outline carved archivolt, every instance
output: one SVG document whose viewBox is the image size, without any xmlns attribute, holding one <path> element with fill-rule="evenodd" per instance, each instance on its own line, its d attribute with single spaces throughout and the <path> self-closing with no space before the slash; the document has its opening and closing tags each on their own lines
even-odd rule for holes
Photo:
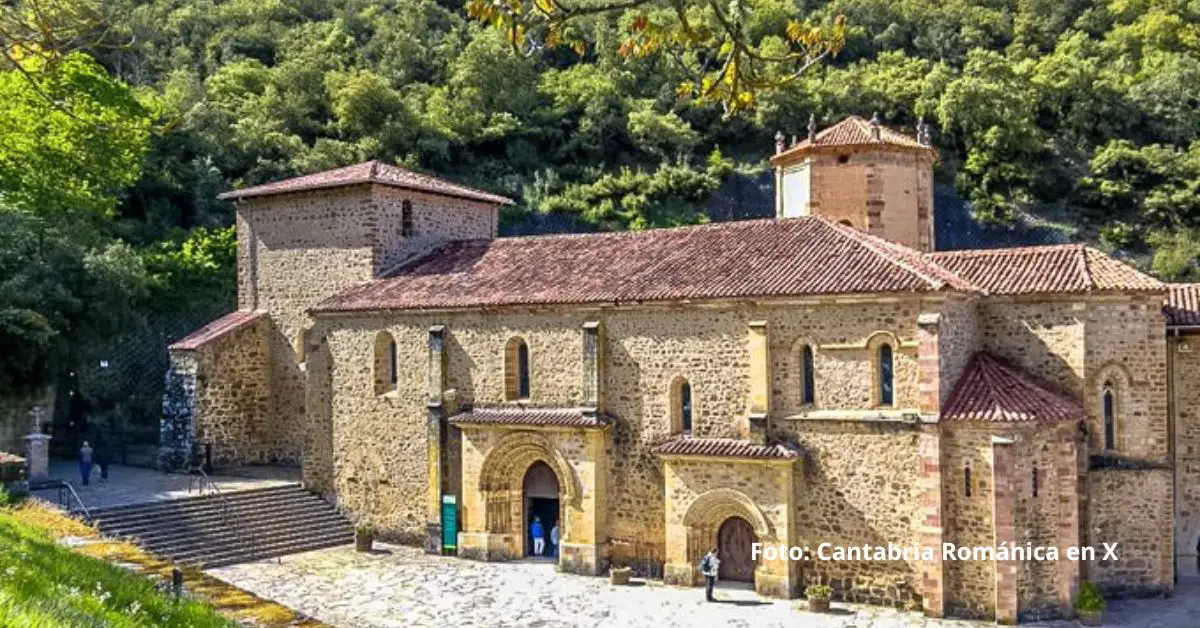
<svg viewBox="0 0 1200 628">
<path fill-rule="evenodd" d="M 521 491 L 525 474 L 535 462 L 544 462 L 554 471 L 565 500 L 573 504 L 580 492 L 577 479 L 568 461 L 545 437 L 532 432 L 518 432 L 505 436 L 492 446 L 481 467 L 480 476 L 480 490 L 486 492 Z"/>
<path fill-rule="evenodd" d="M 690 528 L 705 529 L 715 529 L 730 517 L 737 516 L 750 523 L 759 539 L 772 538 L 768 521 L 756 504 L 742 492 L 732 489 L 717 489 L 702 494 L 689 506 L 683 518 L 683 525 Z"/>
</svg>

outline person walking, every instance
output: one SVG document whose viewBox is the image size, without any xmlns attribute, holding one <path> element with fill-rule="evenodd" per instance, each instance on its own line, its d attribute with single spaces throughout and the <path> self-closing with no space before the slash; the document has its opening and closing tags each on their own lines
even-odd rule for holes
<svg viewBox="0 0 1200 628">
<path fill-rule="evenodd" d="M 102 437 L 97 439 L 96 445 L 94 449 L 94 456 L 96 464 L 99 468 L 100 472 L 100 481 L 106 484 L 108 477 L 108 472 L 110 460 L 110 452 L 106 440 Z"/>
<path fill-rule="evenodd" d="M 700 566 L 701 571 L 705 578 L 706 582 L 706 600 L 709 602 L 714 602 L 713 590 L 716 582 L 719 571 L 719 565 L 718 550 L 713 547 L 707 555 L 702 559 Z"/>
<path fill-rule="evenodd" d="M 552 547 L 552 554 L 555 559 L 557 559 L 559 555 L 560 535 L 558 524 L 556 522 L 551 531 L 550 536 L 550 540 Z"/>
<path fill-rule="evenodd" d="M 542 556 L 545 546 L 544 530 L 539 517 L 535 515 L 531 527 L 531 535 L 533 539 L 533 554 L 536 556 Z"/>
<path fill-rule="evenodd" d="M 93 463 L 93 450 L 85 439 L 80 447 L 78 458 L 79 468 L 82 485 L 86 486 L 89 485 L 90 476 Z"/>
</svg>

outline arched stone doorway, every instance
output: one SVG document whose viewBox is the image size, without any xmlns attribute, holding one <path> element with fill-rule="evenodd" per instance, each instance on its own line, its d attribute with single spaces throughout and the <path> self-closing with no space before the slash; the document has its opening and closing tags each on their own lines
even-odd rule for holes
<svg viewBox="0 0 1200 628">
<path fill-rule="evenodd" d="M 717 545 L 720 559 L 719 576 L 721 580 L 753 583 L 756 566 L 752 551 L 752 546 L 758 539 L 751 524 L 740 516 L 733 516 L 728 518 L 720 525 L 717 536 Z"/>
<path fill-rule="evenodd" d="M 542 556 L 556 556 L 551 541 L 551 531 L 559 523 L 560 507 L 560 487 L 554 471 L 543 461 L 539 460 L 530 465 L 524 476 L 522 488 L 523 499 L 524 543 L 523 556 L 533 556 L 535 547 L 532 532 L 532 525 L 535 519 L 540 523 L 545 541 Z"/>
</svg>

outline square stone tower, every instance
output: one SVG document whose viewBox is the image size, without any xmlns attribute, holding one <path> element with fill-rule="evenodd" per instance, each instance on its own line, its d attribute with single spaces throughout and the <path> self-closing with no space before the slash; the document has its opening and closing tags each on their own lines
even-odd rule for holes
<svg viewBox="0 0 1200 628">
<path fill-rule="evenodd" d="M 810 119 L 808 137 L 786 149 L 782 135 L 776 137 L 776 154 L 769 160 L 776 172 L 776 214 L 778 218 L 819 215 L 924 252 L 935 250 L 933 210 L 932 168 L 936 155 L 928 140 L 929 129 L 921 123 L 917 139 L 886 128 L 875 118 L 869 121 L 857 116 L 851 116 L 818 133 L 814 119 Z"/>
</svg>

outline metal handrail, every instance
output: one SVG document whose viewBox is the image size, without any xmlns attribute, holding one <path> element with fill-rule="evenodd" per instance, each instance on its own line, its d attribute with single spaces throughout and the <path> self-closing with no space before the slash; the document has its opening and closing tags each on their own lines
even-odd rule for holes
<svg viewBox="0 0 1200 628">
<path fill-rule="evenodd" d="M 91 513 L 82 500 L 73 486 L 69 481 L 62 480 L 59 485 L 59 498 L 60 504 L 65 504 L 65 500 L 61 489 L 66 488 L 69 493 L 84 515 L 86 521 L 90 523 L 93 519 Z M 66 509 L 69 513 L 72 509 L 67 507 Z"/>
<path fill-rule="evenodd" d="M 199 493 L 203 496 L 205 484 L 211 488 L 222 502 L 222 519 L 225 525 L 241 533 L 241 538 L 248 540 L 251 546 L 252 553 L 257 554 L 259 550 L 259 545 L 256 536 L 252 534 L 247 534 L 240 522 L 233 520 L 231 504 L 228 499 L 211 478 L 199 465 L 192 469 L 193 478 L 189 482 L 188 493 L 192 493 L 192 485 L 199 484 Z"/>
<path fill-rule="evenodd" d="M 205 493 L 205 487 L 210 488 L 217 496 L 221 503 L 222 513 L 222 517 L 226 525 L 230 525 L 231 506 L 227 498 L 212 479 L 201 467 L 198 466 L 192 469 L 192 477 L 189 481 L 189 485 L 188 492 L 191 493 L 195 485 L 199 484 L 198 491 L 202 497 Z"/>
</svg>

